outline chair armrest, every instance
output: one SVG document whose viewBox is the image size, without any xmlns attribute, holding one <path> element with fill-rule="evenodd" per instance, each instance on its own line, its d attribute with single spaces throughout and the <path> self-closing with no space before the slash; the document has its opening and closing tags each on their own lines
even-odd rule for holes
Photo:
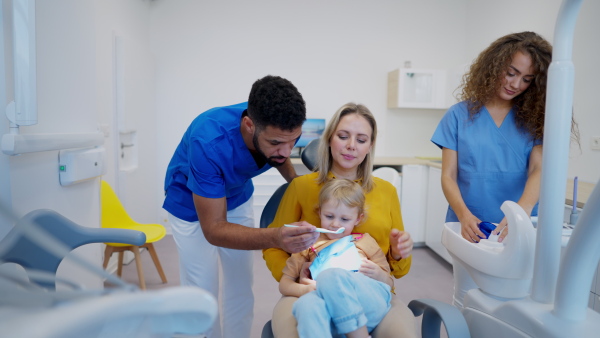
<svg viewBox="0 0 600 338">
<path fill-rule="evenodd" d="M 141 246 L 146 243 L 146 236 L 144 232 L 129 229 L 109 228 L 87 228 L 79 230 L 88 237 L 84 238 L 85 244 L 94 243 L 120 243 Z"/>
<path fill-rule="evenodd" d="M 449 338 L 470 338 L 470 333 L 466 321 L 460 311 L 454 306 L 438 301 L 430 299 L 417 299 L 410 302 L 408 306 L 416 317 L 423 315 L 421 333 L 423 338 L 427 338 L 440 337 L 440 332 L 441 322 L 443 322 Z"/>
</svg>

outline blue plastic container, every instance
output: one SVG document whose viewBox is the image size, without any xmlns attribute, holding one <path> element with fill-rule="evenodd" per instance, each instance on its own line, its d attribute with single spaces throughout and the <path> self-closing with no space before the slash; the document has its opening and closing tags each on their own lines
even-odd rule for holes
<svg viewBox="0 0 600 338">
<path fill-rule="evenodd" d="M 478 225 L 480 231 L 484 233 L 486 237 L 484 238 L 486 239 L 490 236 L 491 232 L 496 228 L 496 225 L 492 223 L 488 222 L 480 222 Z"/>
</svg>

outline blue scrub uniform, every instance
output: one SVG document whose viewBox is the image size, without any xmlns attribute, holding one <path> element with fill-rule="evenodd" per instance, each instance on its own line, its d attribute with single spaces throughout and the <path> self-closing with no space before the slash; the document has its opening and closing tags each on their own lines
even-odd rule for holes
<svg viewBox="0 0 600 338">
<path fill-rule="evenodd" d="M 439 147 L 443 147 L 457 151 L 458 163 L 457 183 L 466 206 L 479 220 L 498 223 L 505 217 L 500 208 L 504 201 L 509 200 L 516 202 L 522 195 L 528 176 L 529 159 L 533 146 L 542 142 L 535 142 L 527 132 L 517 127 L 515 121 L 515 111 L 511 110 L 499 128 L 486 108 L 482 107 L 474 119 L 470 120 L 466 102 L 463 101 L 452 106 L 443 117 L 432 137 L 431 141 Z M 455 212 L 449 206 L 445 222 L 459 222 Z M 537 204 L 532 211 L 532 216 L 537 215 Z"/>
<path fill-rule="evenodd" d="M 199 115 L 189 126 L 175 152 L 168 166 L 165 182 L 165 190 L 166 196 L 163 208 L 173 215 L 188 222 L 198 221 L 197 215 L 193 201 L 192 192 L 197 195 L 208 198 L 218 198 L 227 197 L 227 210 L 233 210 L 250 199 L 253 193 L 254 189 L 251 179 L 271 168 L 267 163 L 260 169 L 245 144 L 240 131 L 240 123 L 243 113 L 247 108 L 247 103 L 241 103 L 236 105 L 214 108 Z"/>
</svg>

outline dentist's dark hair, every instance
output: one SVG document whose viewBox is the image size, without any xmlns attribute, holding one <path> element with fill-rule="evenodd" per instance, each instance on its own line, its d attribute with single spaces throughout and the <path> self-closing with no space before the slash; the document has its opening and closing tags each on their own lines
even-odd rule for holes
<svg viewBox="0 0 600 338">
<path fill-rule="evenodd" d="M 268 75 L 254 82 L 249 95 L 247 113 L 259 132 L 268 126 L 272 126 L 282 130 L 290 131 L 301 127 L 306 118 L 306 109 L 305 102 L 296 87 L 289 80 L 276 76 Z"/>
</svg>

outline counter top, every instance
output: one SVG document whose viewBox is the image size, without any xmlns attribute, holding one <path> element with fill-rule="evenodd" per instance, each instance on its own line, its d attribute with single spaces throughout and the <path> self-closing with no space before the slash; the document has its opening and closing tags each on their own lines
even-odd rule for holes
<svg viewBox="0 0 600 338">
<path fill-rule="evenodd" d="M 425 159 L 414 157 L 375 157 L 374 162 L 374 166 L 391 166 L 414 165 L 418 165 L 439 166 L 441 169 L 441 162 L 433 161 Z M 301 158 L 291 158 L 292 164 L 302 164 Z"/>
<path fill-rule="evenodd" d="M 595 185 L 591 183 L 584 182 L 578 181 L 578 186 L 577 207 L 582 209 L 592 192 Z M 573 206 L 573 200 L 574 180 L 568 178 L 566 188 L 566 204 Z"/>
</svg>

